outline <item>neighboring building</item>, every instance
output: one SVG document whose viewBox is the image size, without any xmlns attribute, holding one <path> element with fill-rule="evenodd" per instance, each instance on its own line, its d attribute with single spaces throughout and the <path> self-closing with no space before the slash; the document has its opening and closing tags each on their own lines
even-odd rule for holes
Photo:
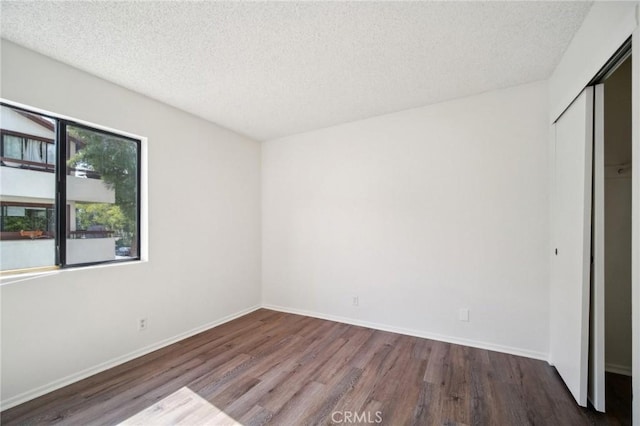
<svg viewBox="0 0 640 426">
<path fill-rule="evenodd" d="M 56 189 L 54 172 L 56 151 L 54 122 L 44 117 L 2 106 L 0 114 L 0 264 L 6 270 L 55 265 L 55 197 Z M 69 168 L 67 174 L 67 230 L 67 262 L 77 264 L 115 259 L 115 235 L 99 223 L 87 229 L 76 229 L 76 211 L 84 203 L 115 203 L 115 191 L 107 187 L 97 174 L 89 169 Z M 82 148 L 82 141 L 70 138 L 69 143 L 70 157 Z"/>
</svg>

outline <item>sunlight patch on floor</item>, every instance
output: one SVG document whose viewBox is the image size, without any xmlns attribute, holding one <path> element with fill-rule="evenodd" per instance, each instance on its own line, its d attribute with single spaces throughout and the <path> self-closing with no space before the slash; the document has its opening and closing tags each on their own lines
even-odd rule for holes
<svg viewBox="0 0 640 426">
<path fill-rule="evenodd" d="M 171 425 L 203 425 L 207 424 L 224 425 L 237 425 L 241 426 L 243 425 L 192 391 L 187 387 L 183 387 L 177 391 L 119 424 L 124 426 Z"/>
</svg>

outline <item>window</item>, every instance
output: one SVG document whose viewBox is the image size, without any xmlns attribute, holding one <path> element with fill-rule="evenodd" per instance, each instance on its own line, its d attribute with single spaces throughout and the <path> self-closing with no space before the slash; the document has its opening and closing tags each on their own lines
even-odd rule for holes
<svg viewBox="0 0 640 426">
<path fill-rule="evenodd" d="M 22 203 L 10 202 L 0 202 L 0 210 L 1 214 L 0 221 L 0 232 L 2 232 L 2 239 L 18 239 L 20 231 L 29 230 L 39 230 L 43 232 L 40 236 L 54 237 L 55 233 L 55 212 L 53 204 Z"/>
<path fill-rule="evenodd" d="M 140 259 L 140 140 L 94 128 L 68 120 L 36 114 L 32 112 L 2 104 L 0 118 L 1 127 L 0 178 L 0 267 L 2 271 L 48 266 L 64 267 L 136 260 Z"/>
<path fill-rule="evenodd" d="M 2 133 L 2 155 L 8 162 L 13 163 L 17 167 L 27 167 L 31 166 L 41 168 L 46 168 L 53 172 L 53 167 L 46 167 L 55 165 L 55 146 L 54 141 L 34 139 L 27 137 L 10 133 L 6 131 Z"/>
</svg>

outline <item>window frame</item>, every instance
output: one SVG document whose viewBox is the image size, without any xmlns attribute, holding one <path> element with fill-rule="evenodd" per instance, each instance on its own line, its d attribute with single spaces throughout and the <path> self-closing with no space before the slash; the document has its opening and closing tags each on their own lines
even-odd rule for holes
<svg viewBox="0 0 640 426">
<path fill-rule="evenodd" d="M 53 132 L 56 136 L 53 140 L 56 150 L 56 158 L 54 163 L 55 186 L 54 213 L 56 218 L 55 233 L 55 264 L 44 268 L 68 269 L 101 265 L 137 262 L 143 260 L 142 251 L 143 217 L 142 180 L 143 154 L 144 138 L 108 129 L 101 126 L 86 123 L 54 114 L 7 102 L 0 98 L 0 106 L 50 119 L 55 121 Z M 136 255 L 125 259 L 113 259 L 101 261 L 68 264 L 67 259 L 67 236 L 70 229 L 67 200 L 67 176 L 70 169 L 67 165 L 69 153 L 67 135 L 67 130 L 70 126 L 135 143 L 136 147 L 136 227 L 135 240 L 138 248 Z M 51 139 L 30 136 L 2 129 L 0 139 L 1 148 L 4 153 L 4 135 L 6 134 L 50 143 Z M 43 267 L 15 270 L 19 272 L 37 271 Z M 0 275 L 11 274 L 13 270 L 0 270 Z"/>
</svg>

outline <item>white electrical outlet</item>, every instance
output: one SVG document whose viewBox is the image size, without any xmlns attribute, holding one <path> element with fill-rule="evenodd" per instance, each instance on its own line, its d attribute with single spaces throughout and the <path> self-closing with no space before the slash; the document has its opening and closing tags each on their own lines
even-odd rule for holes
<svg viewBox="0 0 640 426">
<path fill-rule="evenodd" d="M 359 298 L 358 296 L 354 296 L 352 299 L 352 302 L 353 306 L 359 306 Z"/>
<path fill-rule="evenodd" d="M 138 330 L 141 331 L 146 330 L 148 323 L 147 318 L 140 318 L 138 322 Z"/>
<path fill-rule="evenodd" d="M 469 310 L 465 308 L 461 308 L 459 311 L 459 320 L 465 322 L 469 322 Z"/>
</svg>

